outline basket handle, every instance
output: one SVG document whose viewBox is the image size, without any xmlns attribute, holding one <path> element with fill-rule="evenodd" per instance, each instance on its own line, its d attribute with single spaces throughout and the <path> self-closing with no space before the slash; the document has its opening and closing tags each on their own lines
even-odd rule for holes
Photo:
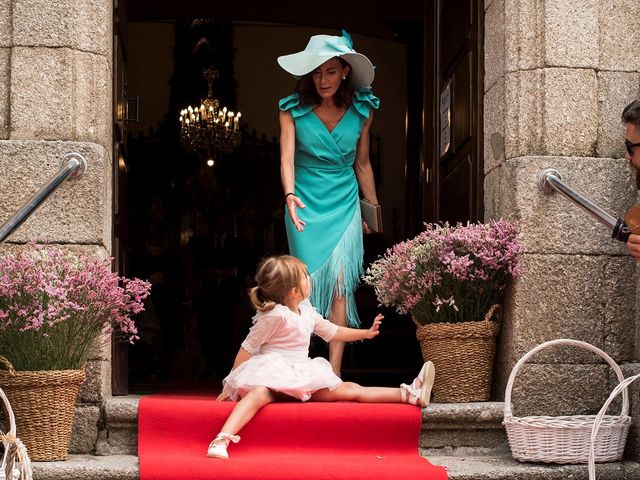
<svg viewBox="0 0 640 480">
<path fill-rule="evenodd" d="M 0 399 L 2 399 L 9 417 L 9 424 L 10 428 L 8 433 L 16 437 L 16 427 L 15 416 L 10 404 L 3 390 L 0 387 Z"/>
<path fill-rule="evenodd" d="M 0 387 L 0 399 L 2 399 L 7 411 L 9 419 L 9 424 L 10 428 L 8 434 L 10 438 L 16 438 L 16 426 L 15 417 L 14 413 L 6 396 L 3 390 Z M 8 459 L 8 455 L 10 451 L 9 445 L 3 440 L 4 446 L 4 452 L 1 459 L 0 464 L 0 468 L 4 471 L 7 464 Z M 0 439 L 4 440 L 5 436 L 0 431 Z"/>
<path fill-rule="evenodd" d="M 600 349 L 588 343 L 582 341 L 570 339 L 557 339 L 542 343 L 534 348 L 526 354 L 515 364 L 509 377 L 505 392 L 504 413 L 504 419 L 512 418 L 512 413 L 511 394 L 516 375 L 524 363 L 532 356 L 539 351 L 548 347 L 561 345 L 576 346 L 588 350 L 601 356 L 612 368 L 616 374 L 619 382 L 622 383 L 624 379 L 622 372 L 616 362 L 610 356 Z M 624 389 L 623 394 L 623 402 L 621 415 L 627 415 L 629 410 L 628 392 Z"/>
<path fill-rule="evenodd" d="M 0 388 L 0 398 L 4 403 L 9 419 L 9 429 L 8 436 L 15 438 L 16 436 L 16 427 L 15 416 L 10 404 L 2 388 Z M 16 372 L 10 361 L 0 354 L 0 362 L 8 371 L 10 375 L 14 376 Z M 4 453 L 0 463 L 0 467 L 3 471 L 7 463 L 7 457 L 9 453 L 9 449 L 7 444 L 5 444 Z M 0 438 L 3 438 L 2 432 L 0 432 Z"/>
<path fill-rule="evenodd" d="M 5 357 L 1 355 L 0 356 L 0 363 L 8 372 L 12 377 L 13 376 L 17 373 L 11 362 Z"/>
<path fill-rule="evenodd" d="M 631 377 L 625 379 L 613 390 L 605 403 L 598 413 L 593 424 L 590 442 L 590 447 L 588 459 L 589 480 L 596 480 L 595 463 L 595 441 L 603 418 L 610 404 L 619 394 L 623 389 L 625 394 L 627 393 L 627 387 L 636 380 L 640 378 L 640 373 Z"/>
<path fill-rule="evenodd" d="M 486 314 L 484 318 L 484 323 L 489 324 L 491 320 L 494 316 L 498 317 L 496 320 L 499 320 L 499 316 L 500 316 L 502 308 L 501 304 L 495 303 L 490 308 Z"/>
</svg>

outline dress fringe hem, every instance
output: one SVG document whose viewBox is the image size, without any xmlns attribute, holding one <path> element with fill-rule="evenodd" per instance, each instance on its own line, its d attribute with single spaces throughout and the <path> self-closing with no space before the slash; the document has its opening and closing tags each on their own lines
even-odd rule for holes
<svg viewBox="0 0 640 480">
<path fill-rule="evenodd" d="M 363 255 L 362 224 L 360 210 L 356 208 L 353 218 L 340 240 L 329 257 L 322 266 L 311 274 L 312 282 L 311 303 L 323 317 L 330 318 L 334 292 L 341 297 L 346 296 L 346 305 L 348 325 L 355 328 L 360 327 L 360 320 L 358 315 L 354 292 L 358 285 L 363 274 Z"/>
</svg>

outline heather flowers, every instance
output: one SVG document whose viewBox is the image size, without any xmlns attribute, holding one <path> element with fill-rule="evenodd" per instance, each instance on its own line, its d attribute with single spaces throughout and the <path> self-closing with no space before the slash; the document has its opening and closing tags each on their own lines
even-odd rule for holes
<svg viewBox="0 0 640 480">
<path fill-rule="evenodd" d="M 366 270 L 364 281 L 373 286 L 380 304 L 386 306 L 394 306 L 399 313 L 410 314 L 420 324 L 443 322 L 460 322 L 481 320 L 492 304 L 499 301 L 509 279 L 521 276 L 524 270 L 522 262 L 523 249 L 517 239 L 518 225 L 507 220 L 493 220 L 486 224 L 478 223 L 458 224 L 454 227 L 447 224 L 426 224 L 426 229 L 416 237 L 393 246 Z"/>
<path fill-rule="evenodd" d="M 111 271 L 110 259 L 101 260 L 67 252 L 55 247 L 30 244 L 22 252 L 5 254 L 0 259 L 0 354 L 9 359 L 17 370 L 58 370 L 82 368 L 89 357 L 96 351 L 105 335 L 114 331 L 130 342 L 137 340 L 137 329 L 132 316 L 144 309 L 143 300 L 149 295 L 151 284 L 138 279 L 126 279 Z"/>
</svg>

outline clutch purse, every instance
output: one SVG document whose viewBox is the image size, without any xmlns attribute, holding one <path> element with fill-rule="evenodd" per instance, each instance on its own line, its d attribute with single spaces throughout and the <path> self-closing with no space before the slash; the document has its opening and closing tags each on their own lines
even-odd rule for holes
<svg viewBox="0 0 640 480">
<path fill-rule="evenodd" d="M 360 199 L 361 216 L 371 230 L 377 233 L 381 233 L 383 229 L 382 224 L 381 209 L 381 205 L 375 205 L 363 199 Z"/>
</svg>

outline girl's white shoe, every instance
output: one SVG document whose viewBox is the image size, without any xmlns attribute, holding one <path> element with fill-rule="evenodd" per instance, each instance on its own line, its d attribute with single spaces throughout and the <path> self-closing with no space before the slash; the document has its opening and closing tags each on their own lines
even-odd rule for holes
<svg viewBox="0 0 640 480">
<path fill-rule="evenodd" d="M 229 442 L 238 443 L 240 440 L 240 436 L 236 435 L 232 435 L 224 432 L 220 432 L 216 437 L 209 445 L 207 452 L 207 456 L 213 458 L 229 459 L 227 449 Z"/>
<path fill-rule="evenodd" d="M 431 393 L 435 377 L 435 369 L 434 365 L 430 360 L 424 363 L 418 375 L 410 385 L 404 384 L 400 386 L 402 402 L 419 406 L 423 408 L 427 407 L 430 401 Z"/>
</svg>

